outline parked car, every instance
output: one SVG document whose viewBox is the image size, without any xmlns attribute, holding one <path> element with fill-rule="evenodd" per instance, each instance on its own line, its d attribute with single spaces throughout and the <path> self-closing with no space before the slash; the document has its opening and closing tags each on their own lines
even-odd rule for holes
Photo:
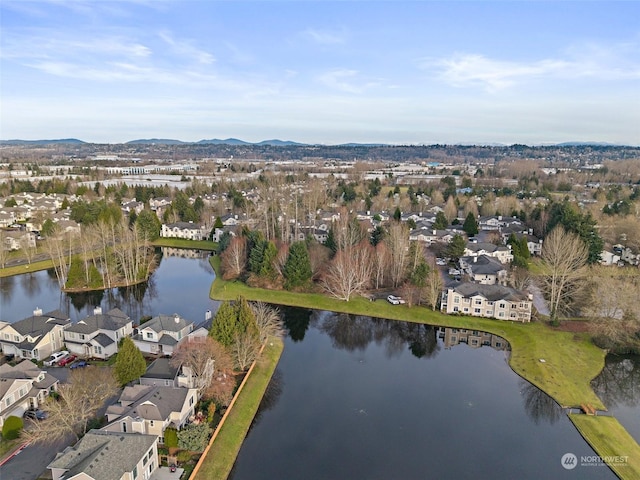
<svg viewBox="0 0 640 480">
<path fill-rule="evenodd" d="M 62 367 L 70 364 L 76 360 L 77 358 L 77 356 L 72 354 L 63 358 L 58 361 L 58 365 Z"/>
<path fill-rule="evenodd" d="M 89 364 L 85 361 L 87 360 L 79 360 L 71 365 L 70 368 L 70 369 L 83 368 L 87 366 Z"/>
<path fill-rule="evenodd" d="M 391 304 L 395 305 L 404 304 L 405 302 L 405 300 L 400 297 L 392 295 L 388 295 L 387 299 Z"/>
<path fill-rule="evenodd" d="M 62 359 L 69 355 L 69 352 L 65 350 L 62 351 L 54 353 L 50 356 L 48 360 L 44 361 L 44 365 L 47 366 L 52 366 Z"/>
<path fill-rule="evenodd" d="M 34 409 L 36 410 L 29 410 L 24 413 L 24 417 L 29 419 L 36 420 L 43 420 L 47 418 L 48 414 L 45 412 L 39 409 Z"/>
<path fill-rule="evenodd" d="M 436 264 L 439 266 L 445 266 L 446 264 L 446 263 L 445 259 L 441 258 L 437 258 L 436 260 Z"/>
</svg>

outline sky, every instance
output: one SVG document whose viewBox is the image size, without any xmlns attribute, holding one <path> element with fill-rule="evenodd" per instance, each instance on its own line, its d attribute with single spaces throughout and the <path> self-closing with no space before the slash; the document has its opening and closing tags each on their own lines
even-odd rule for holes
<svg viewBox="0 0 640 480">
<path fill-rule="evenodd" d="M 316 144 L 365 143 L 414 144 L 542 144 L 572 141 L 640 145 L 640 1 L 529 2 L 525 1 L 292 1 L 50 0 L 46 1 L 4 0 L 0 1 L 0 139 L 44 139 L 73 138 L 100 143 L 118 143 L 143 138 L 167 138 L 188 141 L 232 137 L 252 142 L 277 139 Z"/>
</svg>

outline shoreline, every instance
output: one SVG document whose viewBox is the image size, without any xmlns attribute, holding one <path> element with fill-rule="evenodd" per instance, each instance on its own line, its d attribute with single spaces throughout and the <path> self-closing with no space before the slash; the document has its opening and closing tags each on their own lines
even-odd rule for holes
<svg viewBox="0 0 640 480">
<path fill-rule="evenodd" d="M 235 300 L 240 294 L 250 301 L 259 301 L 295 307 L 316 309 L 447 327 L 480 330 L 500 336 L 511 344 L 510 367 L 516 374 L 542 390 L 563 407 L 579 408 L 582 404 L 589 404 L 599 410 L 606 410 L 605 406 L 589 384 L 603 369 L 606 352 L 593 344 L 588 335 L 559 331 L 537 322 L 523 324 L 500 320 L 448 315 L 422 307 L 395 306 L 379 300 L 372 302 L 363 298 L 355 298 L 349 302 L 334 299 L 321 294 L 295 293 L 249 287 L 245 283 L 223 281 L 219 275 L 219 257 L 212 257 L 209 262 L 217 275 L 210 288 L 210 298 L 217 300 Z M 626 457 L 631 460 L 624 464 L 607 462 L 612 471 L 622 479 L 640 478 L 640 446 L 615 417 L 605 416 L 568 415 L 578 432 L 600 457 L 606 459 L 614 457 Z M 578 417 L 582 416 L 589 417 L 587 422 Z"/>
</svg>

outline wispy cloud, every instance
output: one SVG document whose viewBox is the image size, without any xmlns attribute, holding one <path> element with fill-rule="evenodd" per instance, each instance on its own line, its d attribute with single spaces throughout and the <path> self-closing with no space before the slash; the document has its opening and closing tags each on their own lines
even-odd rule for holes
<svg viewBox="0 0 640 480">
<path fill-rule="evenodd" d="M 321 30 L 312 28 L 308 28 L 301 33 L 305 38 L 309 39 L 318 44 L 323 45 L 329 45 L 344 44 L 346 41 L 346 32 L 342 31 L 328 30 Z"/>
<path fill-rule="evenodd" d="M 435 71 L 440 79 L 454 87 L 480 86 L 491 92 L 502 90 L 520 83 L 533 80 L 550 78 L 567 80 L 585 78 L 608 80 L 621 80 L 640 79 L 640 63 L 636 60 L 619 57 L 620 49 L 591 45 L 583 46 L 579 48 L 575 47 L 567 50 L 566 58 L 548 58 L 530 62 L 498 60 L 479 54 L 455 54 L 447 58 L 421 60 L 420 67 L 426 70 Z"/>
<path fill-rule="evenodd" d="M 160 32 L 159 36 L 172 50 L 175 54 L 192 59 L 202 64 L 212 64 L 215 60 L 214 56 L 208 52 L 195 46 L 192 41 L 175 39 L 169 32 Z"/>
<path fill-rule="evenodd" d="M 353 80 L 356 80 L 358 73 L 356 70 L 342 69 L 336 69 L 323 73 L 318 77 L 318 81 L 330 88 L 344 92 L 358 94 L 363 92 L 365 86 L 356 84 Z"/>
</svg>

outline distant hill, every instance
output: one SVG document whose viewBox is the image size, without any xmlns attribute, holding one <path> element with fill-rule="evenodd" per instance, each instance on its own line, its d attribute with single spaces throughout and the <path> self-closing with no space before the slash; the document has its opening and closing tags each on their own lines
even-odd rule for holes
<svg viewBox="0 0 640 480">
<path fill-rule="evenodd" d="M 341 144 L 335 145 L 338 147 L 381 147 L 388 146 L 387 144 L 377 143 L 344 143 L 346 144 Z"/>
<path fill-rule="evenodd" d="M 281 146 L 302 146 L 307 144 L 305 144 L 291 141 L 284 141 L 276 139 L 273 139 L 269 140 L 265 140 L 258 143 L 255 145 L 260 145 Z"/>
<path fill-rule="evenodd" d="M 154 144 L 175 145 L 184 144 L 189 142 L 184 142 L 179 140 L 171 139 L 157 139 L 143 139 L 133 140 L 125 143 L 128 144 Z"/>
<path fill-rule="evenodd" d="M 87 142 L 82 141 L 78 139 L 72 138 L 67 139 L 62 139 L 40 140 L 22 140 L 18 139 L 4 140 L 0 140 L 0 144 L 5 145 L 40 145 L 63 144 L 86 144 Z"/>
<path fill-rule="evenodd" d="M 224 144 L 229 145 L 251 145 L 251 143 L 247 142 L 234 138 L 230 138 L 226 139 L 206 139 L 195 142 L 198 144 L 211 144 L 220 145 Z"/>
<path fill-rule="evenodd" d="M 612 143 L 604 142 L 580 142 L 576 141 L 574 142 L 566 142 L 555 144 L 555 146 L 561 147 L 565 147 L 588 146 L 601 146 L 605 147 L 614 146 L 620 146 L 622 145 Z"/>
</svg>

